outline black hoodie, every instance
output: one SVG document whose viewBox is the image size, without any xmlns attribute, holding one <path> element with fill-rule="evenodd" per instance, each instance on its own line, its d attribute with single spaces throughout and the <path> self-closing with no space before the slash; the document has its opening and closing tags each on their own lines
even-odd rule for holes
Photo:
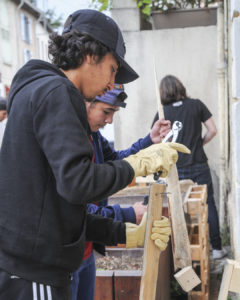
<svg viewBox="0 0 240 300">
<path fill-rule="evenodd" d="M 134 175 L 133 168 L 125 161 L 114 161 L 100 165 L 91 163 L 93 149 L 88 137 L 89 133 L 89 128 L 83 96 L 58 68 L 46 62 L 35 60 L 31 60 L 22 68 L 18 72 L 13 79 L 8 102 L 8 120 L 1 150 L 0 159 L 0 268 L 26 279 L 56 286 L 62 286 L 69 283 L 70 273 L 78 269 L 81 262 L 84 248 L 85 237 L 89 240 L 110 244 L 114 244 L 125 241 L 125 226 L 97 216 L 86 216 L 86 203 L 101 200 L 121 189 L 131 182 Z"/>
</svg>

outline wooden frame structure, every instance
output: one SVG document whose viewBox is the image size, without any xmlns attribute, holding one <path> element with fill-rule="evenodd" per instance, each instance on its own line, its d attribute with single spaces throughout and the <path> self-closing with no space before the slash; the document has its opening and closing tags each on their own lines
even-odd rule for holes
<svg viewBox="0 0 240 300">
<path fill-rule="evenodd" d="M 188 297 L 189 300 L 209 300 L 209 284 L 210 278 L 209 255 L 209 237 L 208 214 L 208 207 L 206 202 L 207 198 L 207 185 L 195 185 L 189 187 L 187 192 L 185 196 L 183 205 L 187 223 L 188 232 L 190 243 L 191 255 L 193 268 L 200 277 L 201 279 L 201 285 L 195 289 L 189 292 Z"/>
<path fill-rule="evenodd" d="M 240 294 L 240 262 L 238 261 L 231 260 L 227 259 L 226 261 L 226 265 L 225 266 L 222 280 L 221 284 L 220 291 L 218 298 L 218 300 L 227 300 L 228 293 L 229 291 L 233 292 L 238 293 Z"/>
</svg>

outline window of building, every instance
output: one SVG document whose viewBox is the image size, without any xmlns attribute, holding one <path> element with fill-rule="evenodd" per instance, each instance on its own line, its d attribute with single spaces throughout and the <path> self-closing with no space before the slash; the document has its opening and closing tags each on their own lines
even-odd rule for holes
<svg viewBox="0 0 240 300">
<path fill-rule="evenodd" d="M 28 62 L 33 56 L 31 51 L 28 49 L 24 49 L 24 63 Z"/>
<path fill-rule="evenodd" d="M 22 12 L 21 17 L 21 28 L 22 38 L 26 43 L 31 44 L 32 42 L 32 22 L 30 18 L 24 14 Z"/>
<path fill-rule="evenodd" d="M 0 18 L 1 22 L 0 33 L 0 41 L 1 39 L 0 48 L 0 52 L 2 52 L 2 59 L 3 63 L 10 65 L 12 64 L 12 50 L 10 38 L 9 24 L 8 19 L 8 13 L 6 0 L 2 0 L 4 1 L 0 1 Z"/>
</svg>

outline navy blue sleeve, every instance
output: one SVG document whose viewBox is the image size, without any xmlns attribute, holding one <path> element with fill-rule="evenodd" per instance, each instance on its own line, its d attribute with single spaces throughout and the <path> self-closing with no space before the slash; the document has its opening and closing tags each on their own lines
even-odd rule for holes
<svg viewBox="0 0 240 300">
<path fill-rule="evenodd" d="M 117 151 L 113 148 L 111 146 L 107 140 L 101 135 L 99 135 L 100 142 L 102 145 L 102 147 L 104 155 L 104 160 L 105 162 L 115 160 L 120 160 L 130 155 L 134 154 L 147 147 L 153 144 L 150 137 L 150 134 L 149 134 L 144 138 L 140 139 L 129 147 L 129 148 L 125 150 Z"/>
<path fill-rule="evenodd" d="M 135 223 L 136 223 L 136 216 L 133 207 L 123 208 L 121 208 L 119 204 L 117 204 L 110 206 L 98 206 L 94 204 L 88 204 L 87 208 L 88 212 L 89 213 L 97 215 L 101 215 L 101 216 L 114 219 L 114 221 L 128 222 Z"/>
</svg>

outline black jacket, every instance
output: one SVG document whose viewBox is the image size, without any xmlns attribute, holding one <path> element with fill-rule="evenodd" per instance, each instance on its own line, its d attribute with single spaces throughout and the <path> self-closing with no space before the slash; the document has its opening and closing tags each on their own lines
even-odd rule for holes
<svg viewBox="0 0 240 300">
<path fill-rule="evenodd" d="M 90 240 L 110 244 L 114 244 L 125 241 L 125 225 L 120 223 L 112 223 L 112 220 L 94 216 L 86 216 L 86 204 L 92 201 L 96 202 L 103 199 L 128 185 L 134 176 L 133 168 L 125 161 L 116 161 L 98 165 L 91 163 L 93 149 L 88 137 L 89 133 L 89 128 L 85 106 L 82 95 L 57 67 L 43 61 L 31 60 L 14 77 L 9 95 L 8 106 L 8 120 L 0 156 L 0 268 L 26 279 L 56 286 L 64 285 L 68 283 L 70 273 L 77 270 L 81 262 L 84 248 L 85 236 Z"/>
</svg>

